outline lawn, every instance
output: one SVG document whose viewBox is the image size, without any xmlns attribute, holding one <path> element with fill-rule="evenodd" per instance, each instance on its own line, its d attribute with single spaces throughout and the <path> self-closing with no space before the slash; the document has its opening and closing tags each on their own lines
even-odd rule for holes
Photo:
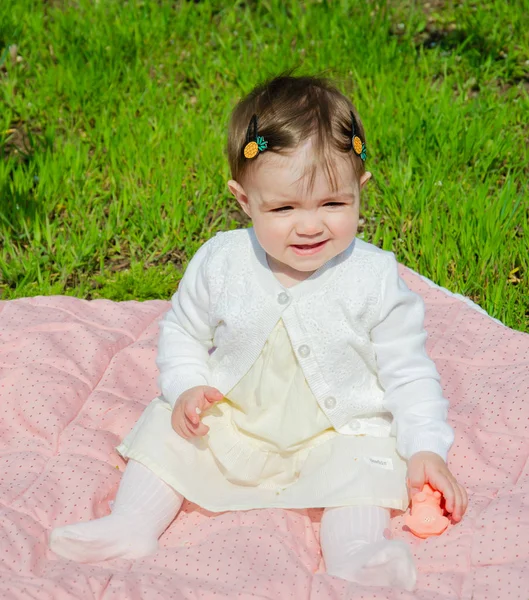
<svg viewBox="0 0 529 600">
<path fill-rule="evenodd" d="M 233 104 L 257 82 L 294 66 L 299 74 L 316 73 L 331 76 L 356 104 L 365 125 L 369 155 L 368 167 L 375 175 L 363 198 L 361 237 L 395 253 L 400 261 L 452 291 L 469 296 L 491 314 L 513 328 L 529 332 L 529 1 L 493 0 L 458 2 L 282 1 L 212 2 L 88 0 L 1 0 L 0 9 L 0 292 L 2 299 L 39 295 L 63 294 L 86 298 L 134 299 L 169 298 L 177 286 L 183 267 L 201 243 L 216 231 L 248 224 L 227 191 L 226 124 Z"/>
</svg>

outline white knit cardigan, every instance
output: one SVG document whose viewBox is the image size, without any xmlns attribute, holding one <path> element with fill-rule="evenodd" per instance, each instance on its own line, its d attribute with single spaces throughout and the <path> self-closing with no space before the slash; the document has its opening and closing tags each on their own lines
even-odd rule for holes
<svg viewBox="0 0 529 600">
<path fill-rule="evenodd" d="M 271 272 L 264 252 L 251 228 L 219 233 L 202 245 L 191 260 L 171 301 L 172 307 L 160 322 L 161 330 L 156 363 L 160 371 L 158 383 L 164 397 L 173 407 L 182 392 L 197 385 L 211 385 L 226 395 L 248 371 L 257 358 L 276 323 L 282 318 L 310 389 L 334 428 L 359 434 L 372 432 L 372 423 L 392 415 L 391 432 L 397 439 L 397 449 L 405 460 L 422 449 L 436 452 L 445 460 L 454 439 L 453 429 L 446 423 L 448 402 L 443 396 L 438 372 L 425 351 L 424 306 L 421 297 L 410 291 L 399 276 L 394 255 L 356 238 L 343 253 L 329 261 L 305 280 L 286 289 Z"/>
</svg>

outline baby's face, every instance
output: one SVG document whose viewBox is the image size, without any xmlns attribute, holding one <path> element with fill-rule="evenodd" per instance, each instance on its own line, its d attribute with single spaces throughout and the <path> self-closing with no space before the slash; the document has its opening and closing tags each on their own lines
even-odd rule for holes
<svg viewBox="0 0 529 600">
<path fill-rule="evenodd" d="M 351 243 L 358 230 L 360 189 L 371 176 L 366 172 L 359 182 L 349 157 L 337 152 L 335 162 L 337 190 L 333 192 L 322 168 L 317 167 L 314 185 L 309 189 L 309 178 L 307 166 L 313 164 L 310 140 L 287 156 L 269 153 L 259 156 L 259 164 L 244 181 L 244 187 L 233 180 L 228 183 L 230 189 L 252 221 L 257 239 L 267 254 L 270 267 L 277 274 L 289 280 L 300 281 L 306 278 L 330 259 L 344 251 Z"/>
</svg>

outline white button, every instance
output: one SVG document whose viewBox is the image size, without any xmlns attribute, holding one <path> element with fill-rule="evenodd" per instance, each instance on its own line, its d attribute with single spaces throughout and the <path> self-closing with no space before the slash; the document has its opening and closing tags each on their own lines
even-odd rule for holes
<svg viewBox="0 0 529 600">
<path fill-rule="evenodd" d="M 358 420 L 352 420 L 349 424 L 352 430 L 356 430 L 360 429 L 361 425 Z"/>
<path fill-rule="evenodd" d="M 284 292 L 282 292 L 278 294 L 277 299 L 280 304 L 284 304 L 283 305 L 288 303 L 290 298 L 288 294 Z"/>
<path fill-rule="evenodd" d="M 308 357 L 310 353 L 310 348 L 306 345 L 301 345 L 298 349 L 299 355 L 304 358 Z"/>
<path fill-rule="evenodd" d="M 333 409 L 335 407 L 336 403 L 336 399 L 333 397 L 329 397 L 325 399 L 324 403 L 325 407 L 329 409 Z"/>
</svg>

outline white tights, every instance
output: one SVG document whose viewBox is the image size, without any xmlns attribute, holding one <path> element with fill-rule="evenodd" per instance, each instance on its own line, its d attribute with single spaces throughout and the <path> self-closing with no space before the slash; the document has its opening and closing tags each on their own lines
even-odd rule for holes
<svg viewBox="0 0 529 600">
<path fill-rule="evenodd" d="M 158 539 L 176 516 L 183 502 L 183 497 L 166 484 L 153 472 L 137 461 L 129 460 L 121 481 L 111 514 L 91 521 L 55 528 L 50 534 L 50 547 L 58 555 L 80 562 L 95 562 L 119 557 L 133 559 L 155 553 L 158 547 Z M 366 585 L 399 586 L 411 590 L 415 584 L 416 574 L 410 550 L 404 542 L 384 539 L 384 530 L 389 527 L 389 510 L 375 506 L 351 506 L 349 507 L 326 508 L 322 517 L 320 535 L 322 551 L 328 574 Z"/>
<path fill-rule="evenodd" d="M 411 552 L 407 544 L 402 541 L 385 539 L 384 533 L 390 524 L 390 509 L 374 506 L 345 506 L 347 507 L 325 508 L 321 521 L 320 540 L 323 556 L 328 574 L 364 585 L 402 587 L 409 591 L 413 591 L 416 581 L 416 572 Z"/>
<path fill-rule="evenodd" d="M 158 539 L 175 517 L 180 509 L 184 499 L 150 470 L 137 461 L 129 460 L 123 475 L 110 515 L 90 521 L 53 529 L 50 536 L 50 547 L 58 555 L 80 562 L 93 562 L 115 558 L 137 558 L 154 553 L 158 547 Z"/>
</svg>

